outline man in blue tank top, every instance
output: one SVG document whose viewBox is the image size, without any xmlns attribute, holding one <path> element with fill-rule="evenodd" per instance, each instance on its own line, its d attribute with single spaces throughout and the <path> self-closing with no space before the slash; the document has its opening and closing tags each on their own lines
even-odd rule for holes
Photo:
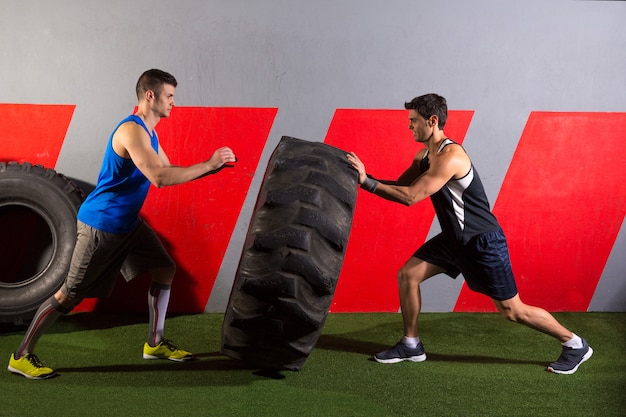
<svg viewBox="0 0 626 417">
<path fill-rule="evenodd" d="M 174 361 L 185 361 L 193 359 L 192 354 L 176 346 L 164 336 L 164 323 L 176 267 L 155 232 L 138 216 L 151 184 L 158 188 L 187 182 L 218 171 L 224 164 L 237 161 L 234 152 L 228 147 L 217 148 L 208 160 L 186 167 L 173 166 L 159 143 L 155 128 L 161 118 L 168 117 L 175 103 L 174 98 L 177 81 L 172 75 L 158 69 L 151 69 L 142 74 L 137 83 L 138 108 L 136 114 L 127 117 L 115 128 L 108 142 L 102 166 L 95 189 L 91 192 L 79 209 L 77 223 L 77 240 L 67 278 L 59 290 L 39 307 L 20 345 L 10 358 L 8 370 L 31 379 L 46 379 L 56 375 L 55 371 L 42 363 L 33 351 L 40 337 L 58 317 L 68 313 L 83 299 L 110 295 L 119 271 L 128 281 L 148 271 L 152 280 L 148 293 L 149 323 L 148 337 L 143 349 L 143 358 L 148 359 L 166 359 Z"/>
<path fill-rule="evenodd" d="M 409 127 L 416 141 L 424 144 L 424 148 L 417 153 L 411 166 L 396 180 L 377 180 L 367 175 L 365 166 L 353 152 L 347 155 L 348 160 L 359 173 L 359 182 L 362 188 L 390 201 L 409 206 L 430 197 L 436 212 L 442 232 L 421 246 L 399 271 L 398 276 L 400 299 L 405 334 L 402 340 L 390 349 L 375 355 L 375 360 L 380 363 L 394 363 L 405 361 L 421 362 L 427 358 L 418 334 L 418 319 L 421 307 L 420 283 L 442 272 L 454 278 L 462 272 L 469 288 L 490 297 L 502 316 L 511 321 L 520 323 L 554 337 L 562 344 L 562 353 L 556 361 L 548 365 L 547 370 L 558 374 L 573 374 L 580 364 L 590 358 L 593 351 L 586 341 L 565 328 L 549 313 L 543 309 L 523 303 L 518 294 L 511 267 L 506 239 L 495 217 L 492 213 L 481 181 L 470 159 L 462 147 L 445 136 L 443 129 L 447 119 L 446 99 L 433 93 L 416 98 L 405 104 L 409 119 Z"/>
</svg>

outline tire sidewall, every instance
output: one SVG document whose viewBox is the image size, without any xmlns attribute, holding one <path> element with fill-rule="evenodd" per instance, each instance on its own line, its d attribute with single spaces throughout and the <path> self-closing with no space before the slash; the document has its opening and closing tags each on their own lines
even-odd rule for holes
<svg viewBox="0 0 626 417">
<path fill-rule="evenodd" d="M 49 228 L 52 239 L 52 252 L 51 257 L 43 269 L 34 275 L 19 282 L 12 283 L 0 282 L 0 321 L 12 321 L 17 323 L 31 319 L 39 305 L 58 290 L 67 275 L 76 239 L 76 217 L 78 209 L 84 197 L 83 193 L 68 179 L 52 170 L 28 164 L 6 164 L 6 170 L 0 170 L 0 208 L 11 206 L 20 206 L 31 210 L 43 219 Z"/>
</svg>

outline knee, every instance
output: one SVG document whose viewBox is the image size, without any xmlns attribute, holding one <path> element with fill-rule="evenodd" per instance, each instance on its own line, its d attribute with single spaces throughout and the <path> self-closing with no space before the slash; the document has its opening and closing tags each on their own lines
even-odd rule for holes
<svg viewBox="0 0 626 417">
<path fill-rule="evenodd" d="M 174 278 L 176 271 L 176 267 L 173 263 L 171 266 L 155 268 L 150 271 L 153 281 L 161 284 L 170 285 Z"/>
<path fill-rule="evenodd" d="M 509 299 L 502 301 L 497 300 L 493 299 L 495 305 L 501 316 L 505 319 L 512 322 L 519 323 L 525 323 L 527 317 L 529 313 L 529 307 L 521 301 L 518 295 L 516 295 Z"/>
<path fill-rule="evenodd" d="M 62 290 L 58 290 L 54 295 L 54 297 L 58 304 L 58 310 L 64 314 L 70 313 L 73 309 L 82 299 L 73 298 L 65 294 Z"/>
<path fill-rule="evenodd" d="M 397 277 L 398 283 L 401 287 L 409 285 L 419 285 L 420 281 L 418 276 L 409 268 L 403 266 L 398 272 Z"/>
<path fill-rule="evenodd" d="M 528 307 L 524 304 L 519 303 L 514 305 L 498 306 L 499 314 L 505 319 L 511 322 L 523 324 L 527 323 L 527 318 L 529 315 Z"/>
<path fill-rule="evenodd" d="M 501 317 L 511 322 L 517 323 L 520 322 L 520 318 L 518 314 L 514 311 L 511 309 L 501 309 L 499 312 Z"/>
<path fill-rule="evenodd" d="M 399 284 L 400 284 L 409 280 L 408 275 L 409 275 L 407 269 L 404 267 L 402 267 L 399 271 L 398 269 L 397 278 Z"/>
</svg>

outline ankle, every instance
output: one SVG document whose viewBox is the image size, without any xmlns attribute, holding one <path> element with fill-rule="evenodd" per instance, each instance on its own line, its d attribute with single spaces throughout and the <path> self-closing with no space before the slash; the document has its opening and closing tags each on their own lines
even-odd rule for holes
<svg viewBox="0 0 626 417">
<path fill-rule="evenodd" d="M 410 337 L 404 336 L 402 340 L 402 343 L 408 347 L 411 348 L 416 348 L 419 343 L 420 343 L 420 340 L 419 336 L 415 337 Z"/>
<path fill-rule="evenodd" d="M 583 343 L 581 338 L 577 335 L 573 334 L 572 338 L 566 342 L 562 343 L 562 346 L 574 349 L 580 349 L 583 347 Z"/>
</svg>

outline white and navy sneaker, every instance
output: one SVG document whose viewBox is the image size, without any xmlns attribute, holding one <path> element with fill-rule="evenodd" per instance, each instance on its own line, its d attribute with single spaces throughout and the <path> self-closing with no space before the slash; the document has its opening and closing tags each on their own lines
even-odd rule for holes
<svg viewBox="0 0 626 417">
<path fill-rule="evenodd" d="M 583 348 L 575 349 L 567 347 L 563 347 L 562 352 L 558 359 L 546 368 L 547 371 L 559 374 L 571 374 L 575 373 L 580 365 L 591 357 L 593 353 L 593 350 L 583 338 Z"/>
<path fill-rule="evenodd" d="M 407 346 L 400 341 L 390 349 L 376 354 L 374 358 L 377 362 L 386 364 L 397 363 L 402 361 L 421 362 L 426 360 L 426 355 L 424 351 L 423 345 L 420 341 L 414 349 Z"/>
</svg>

